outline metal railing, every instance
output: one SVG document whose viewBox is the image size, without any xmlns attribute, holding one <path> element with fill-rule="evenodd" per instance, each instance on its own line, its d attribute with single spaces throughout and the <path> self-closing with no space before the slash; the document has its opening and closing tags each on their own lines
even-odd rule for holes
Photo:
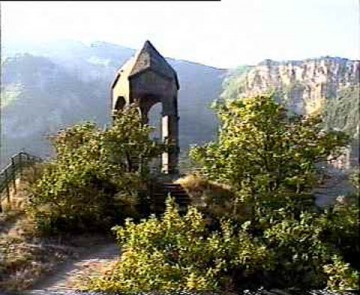
<svg viewBox="0 0 360 295">
<path fill-rule="evenodd" d="M 0 175 L 0 212 L 2 212 L 2 200 L 6 197 L 8 203 L 10 203 L 10 187 L 13 186 L 14 191 L 16 194 L 16 178 L 22 175 L 23 169 L 43 160 L 38 157 L 29 154 L 25 152 L 20 152 L 10 158 L 10 162 L 5 168 L 1 170 Z M 6 191 L 6 194 L 3 193 Z"/>
</svg>

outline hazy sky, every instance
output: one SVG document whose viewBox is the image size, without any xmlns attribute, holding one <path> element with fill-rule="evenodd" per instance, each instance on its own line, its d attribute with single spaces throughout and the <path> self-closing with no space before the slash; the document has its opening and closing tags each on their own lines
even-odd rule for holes
<svg viewBox="0 0 360 295">
<path fill-rule="evenodd" d="M 137 49 L 149 38 L 164 56 L 189 60 L 219 67 L 233 67 L 243 64 L 253 64 L 267 58 L 279 60 L 290 59 L 299 59 L 329 55 L 359 59 L 360 52 L 359 39 L 360 28 L 359 19 L 359 0 L 223 0 L 219 2 L 124 2 L 120 1 L 108 2 L 104 1 L 90 2 L 1 2 L 1 17 L 2 43 L 21 40 L 39 42 L 46 42 L 57 39 L 73 39 L 85 42 L 97 41 L 106 41 Z"/>
</svg>

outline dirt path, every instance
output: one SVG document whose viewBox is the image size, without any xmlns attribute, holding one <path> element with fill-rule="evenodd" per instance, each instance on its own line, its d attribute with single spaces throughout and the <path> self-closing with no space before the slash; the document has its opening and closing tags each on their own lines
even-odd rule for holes
<svg viewBox="0 0 360 295">
<path fill-rule="evenodd" d="M 86 278 L 98 276 L 116 262 L 119 256 L 119 251 L 118 246 L 114 243 L 103 245 L 96 245 L 95 248 L 90 250 L 85 253 L 75 261 L 70 261 L 66 263 L 54 273 L 49 275 L 44 279 L 34 286 L 34 288 L 26 293 L 26 295 L 49 294 L 56 294 L 76 290 L 76 285 Z"/>
</svg>

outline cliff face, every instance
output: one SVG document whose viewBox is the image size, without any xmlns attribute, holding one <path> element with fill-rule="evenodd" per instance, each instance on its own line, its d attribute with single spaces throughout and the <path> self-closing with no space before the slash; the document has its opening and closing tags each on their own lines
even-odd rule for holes
<svg viewBox="0 0 360 295">
<path fill-rule="evenodd" d="M 319 204 L 323 205 L 333 201 L 339 195 L 346 195 L 351 189 L 346 174 L 352 170 L 358 168 L 359 158 L 360 90 L 359 85 L 360 62 L 343 58 L 324 57 L 324 58 L 279 62 L 267 60 L 255 66 L 244 66 L 237 69 L 225 80 L 223 98 L 232 99 L 255 96 L 256 95 L 274 93 L 276 99 L 283 104 L 290 110 L 299 114 L 321 113 L 324 118 L 324 128 L 337 129 L 348 133 L 353 139 L 349 147 L 340 158 L 332 162 L 327 172 L 332 175 L 327 183 L 316 192 Z"/>
<path fill-rule="evenodd" d="M 324 105 L 326 99 L 338 97 L 341 90 L 359 83 L 359 79 L 360 61 L 349 60 L 344 58 L 339 58 L 323 57 L 325 58 L 311 59 L 300 61 L 290 61 L 278 62 L 270 60 L 266 60 L 256 66 L 248 67 L 246 72 L 239 75 L 231 76 L 229 82 L 235 89 L 225 94 L 225 96 L 236 94 L 243 97 L 266 93 L 274 91 L 277 97 L 290 109 L 299 114 L 308 114 L 314 112 L 320 111 Z"/>
</svg>

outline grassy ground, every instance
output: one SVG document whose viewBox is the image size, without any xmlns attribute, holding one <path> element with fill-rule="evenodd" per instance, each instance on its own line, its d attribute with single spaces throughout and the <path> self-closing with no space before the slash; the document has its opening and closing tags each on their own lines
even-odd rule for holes
<svg viewBox="0 0 360 295">
<path fill-rule="evenodd" d="M 180 184 L 185 190 L 189 196 L 191 200 L 191 204 L 198 208 L 199 210 L 218 218 L 228 216 L 235 209 L 232 205 L 235 197 L 229 186 L 211 181 L 208 180 L 196 174 L 190 174 L 186 176 L 177 180 L 176 183 Z M 246 217 L 249 213 L 247 208 L 239 204 L 236 209 L 239 216 Z"/>
</svg>

